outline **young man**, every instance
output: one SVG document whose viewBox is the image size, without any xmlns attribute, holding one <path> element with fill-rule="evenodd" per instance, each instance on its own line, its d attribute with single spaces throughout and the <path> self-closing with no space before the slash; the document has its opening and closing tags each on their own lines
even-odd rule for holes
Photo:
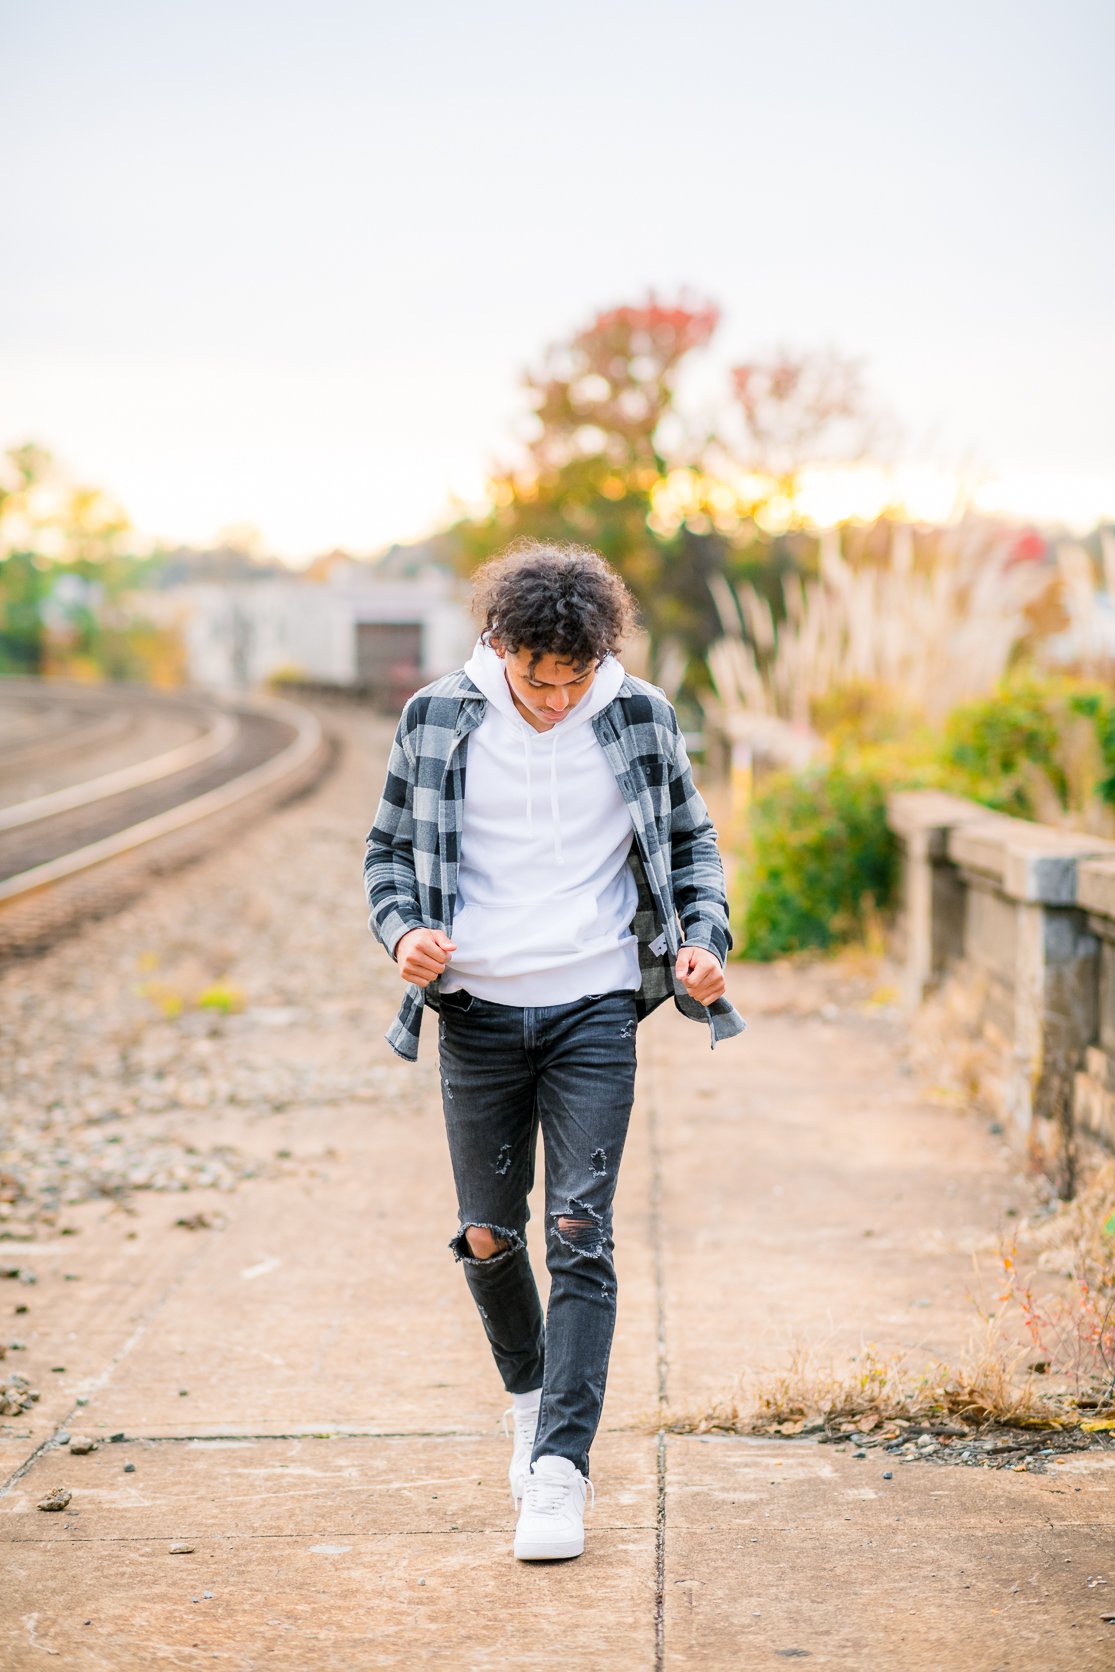
<svg viewBox="0 0 1115 1672">
<path fill-rule="evenodd" d="M 518 1513 L 514 1550 L 519 1559 L 571 1558 L 583 1552 L 589 1450 L 599 1423 L 615 1317 L 612 1205 L 633 1097 L 637 1023 L 666 998 L 709 1029 L 711 1047 L 746 1024 L 725 997 L 724 959 L 732 943 L 716 835 L 694 781 L 673 708 L 660 689 L 626 673 L 614 654 L 635 620 L 631 595 L 601 556 L 585 549 L 528 543 L 483 566 L 475 578 L 474 604 L 484 629 L 465 668 L 426 685 L 407 702 L 397 730 L 381 802 L 367 840 L 364 874 L 372 930 L 397 962 L 408 991 L 386 1039 L 402 1057 L 415 1060 L 425 1005 L 437 1011 L 443 1110 L 459 1204 L 459 1231 L 450 1246 L 461 1263 L 512 1406 L 515 1444 L 509 1474 Z M 545 1321 L 525 1245 L 538 1128 L 545 1146 L 546 1256 L 552 1285 Z"/>
</svg>

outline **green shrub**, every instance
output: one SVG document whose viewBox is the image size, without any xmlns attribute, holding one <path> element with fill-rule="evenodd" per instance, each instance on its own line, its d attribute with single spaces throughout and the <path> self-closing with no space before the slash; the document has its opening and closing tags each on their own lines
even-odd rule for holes
<svg viewBox="0 0 1115 1672">
<path fill-rule="evenodd" d="M 1101 774 L 1093 786 L 1095 795 L 1106 807 L 1115 808 L 1115 697 L 1108 689 L 1095 689 L 1075 692 L 1068 701 L 1072 712 L 1088 719 L 1092 722 L 1101 762 Z"/>
<path fill-rule="evenodd" d="M 947 721 L 942 756 L 956 791 L 1015 817 L 1034 817 L 1034 773 L 1042 774 L 1063 803 L 1065 791 L 1064 773 L 1057 760 L 1059 726 L 1055 700 L 1048 685 L 1029 679 L 1004 685 L 990 697 L 969 703 L 954 711 Z"/>
<path fill-rule="evenodd" d="M 1010 815 L 1108 834 L 1115 806 L 1115 692 L 1065 676 L 1045 677 L 1026 674 L 1006 680 L 993 694 L 953 711 L 940 735 L 896 706 L 892 712 L 874 689 L 856 687 L 834 692 L 824 712 L 834 760 L 798 775 L 783 773 L 766 781 L 751 805 L 746 853 L 739 871 L 738 952 L 761 961 L 808 948 L 826 948 L 861 937 L 872 912 L 884 912 L 892 902 L 897 876 L 897 844 L 886 824 L 886 795 L 894 788 L 941 788 Z"/>
<path fill-rule="evenodd" d="M 897 875 L 897 844 L 886 822 L 886 787 L 880 778 L 842 764 L 772 777 L 753 800 L 748 849 L 742 876 L 744 899 L 741 952 L 749 958 L 766 960 L 806 948 L 826 948 L 861 935 L 868 913 L 885 909 L 891 902 Z"/>
<path fill-rule="evenodd" d="M 941 759 L 949 789 L 1012 816 L 1042 820 L 1065 814 L 1087 818 L 1088 804 L 1098 802 L 1115 808 L 1115 702 L 1108 690 L 1067 678 L 1025 676 L 1005 682 L 990 696 L 955 710 L 946 724 Z"/>
</svg>

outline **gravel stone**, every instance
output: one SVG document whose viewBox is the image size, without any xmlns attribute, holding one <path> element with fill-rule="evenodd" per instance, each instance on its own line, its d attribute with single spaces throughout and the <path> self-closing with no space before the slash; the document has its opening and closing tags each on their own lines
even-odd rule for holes
<svg viewBox="0 0 1115 1672">
<path fill-rule="evenodd" d="M 0 1007 L 11 1020 L 0 1038 L 0 1104 L 5 1108 L 0 1199 L 0 1239 L 59 1235 L 69 1206 L 98 1198 L 123 1204 L 140 1191 L 179 1193 L 201 1188 L 232 1193 L 246 1179 L 272 1176 L 307 1164 L 276 1156 L 265 1122 L 287 1108 L 416 1099 L 400 1087 L 392 1056 L 379 1037 L 403 994 L 396 968 L 369 934 L 361 889 L 358 835 L 368 827 L 379 787 L 364 772 L 373 730 L 377 752 L 386 748 L 393 727 L 339 708 L 327 720 L 348 750 L 348 760 L 310 796 L 251 827 L 251 842 L 219 846 L 201 860 L 153 882 L 144 895 L 101 921 L 89 921 L 38 957 L 16 960 L 0 976 Z M 233 1108 L 262 1123 L 257 1153 L 250 1154 L 222 1131 L 222 1117 Z M 198 1005 L 199 996 L 218 983 L 242 995 L 244 1009 L 228 1015 Z M 0 1255 L 0 1275 L 33 1284 L 35 1272 Z M 209 1210 L 189 1228 L 220 1228 L 220 1217 Z M 307 1059 L 306 1034 L 328 1046 Z"/>
<path fill-rule="evenodd" d="M 47 1493 L 37 1504 L 38 1509 L 45 1511 L 60 1511 L 65 1509 L 72 1499 L 72 1491 L 60 1486 Z"/>
<path fill-rule="evenodd" d="M 0 1382 L 0 1416 L 11 1416 L 18 1415 L 28 1410 L 40 1397 L 39 1390 L 32 1387 L 26 1377 L 11 1370 Z"/>
</svg>

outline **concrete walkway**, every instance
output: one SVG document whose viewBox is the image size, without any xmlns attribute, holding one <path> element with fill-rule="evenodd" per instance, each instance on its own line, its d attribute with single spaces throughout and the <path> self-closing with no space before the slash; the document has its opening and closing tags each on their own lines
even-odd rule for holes
<svg viewBox="0 0 1115 1672">
<path fill-rule="evenodd" d="M 433 1029 L 416 1068 L 395 1061 L 381 1041 L 398 978 L 361 926 L 331 915 L 347 892 L 382 757 L 383 729 L 348 720 L 342 771 L 312 797 L 246 834 L 236 855 L 217 856 L 160 885 L 181 922 L 253 871 L 273 878 L 277 845 L 304 862 L 300 909 L 326 912 L 334 958 L 360 969 L 363 1002 L 315 1006 L 312 990 L 278 1027 L 247 1010 L 212 1048 L 236 1054 L 256 1044 L 309 1071 L 364 1052 L 377 1063 L 372 1089 L 319 1108 L 310 1097 L 274 1108 L 211 1105 L 192 1118 L 191 1133 L 261 1157 L 260 1174 L 232 1192 L 136 1193 L 127 1212 L 95 1200 L 66 1210 L 68 1236 L 44 1234 L 30 1247 L 0 1241 L 0 1269 L 33 1266 L 35 1284 L 0 1278 L 1 1315 L 42 1398 L 27 1416 L 0 1420 L 0 1662 L 4 1667 L 350 1669 L 428 1664 L 459 1668 L 772 1668 L 794 1659 L 845 1672 L 1108 1672 L 1115 1660 L 1115 1453 L 1075 1458 L 1042 1475 L 912 1464 L 812 1441 L 656 1435 L 658 1409 L 699 1411 L 747 1388 L 804 1342 L 839 1362 L 868 1343 L 930 1357 L 960 1352 L 972 1329 L 971 1257 L 1030 1188 L 983 1120 L 928 1103 L 902 1069 L 898 1018 L 842 993 L 839 975 L 734 966 L 730 985 L 749 1032 L 711 1053 L 703 1029 L 661 1010 L 639 1031 L 640 1091 L 618 1199 L 620 1315 L 604 1424 L 592 1457 L 598 1499 L 582 1560 L 545 1566 L 514 1563 L 501 1393 L 462 1279 L 445 1248 L 456 1221 L 440 1122 Z M 62 995 L 91 957 L 110 958 L 123 930 L 116 919 L 47 955 L 32 978 Z M 35 1508 L 56 1485 L 73 1492 L 61 1514 Z M 72 1456 L 58 1432 L 94 1436 L 94 1452 Z M 124 925 L 136 937 L 157 908 L 141 901 Z M 314 855 L 342 829 L 334 873 Z M 203 1213 L 213 1228 L 175 1225 Z"/>
</svg>

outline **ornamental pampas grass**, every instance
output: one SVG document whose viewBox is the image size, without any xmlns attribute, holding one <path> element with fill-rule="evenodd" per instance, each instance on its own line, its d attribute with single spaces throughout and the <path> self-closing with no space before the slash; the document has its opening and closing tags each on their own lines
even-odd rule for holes
<svg viewBox="0 0 1115 1672">
<path fill-rule="evenodd" d="M 789 578 L 784 583 L 785 619 L 777 623 L 768 601 L 748 585 L 735 590 L 718 576 L 714 595 L 726 634 L 709 652 L 709 664 L 719 697 L 729 713 L 745 709 L 808 725 L 817 701 L 836 689 L 863 683 L 885 688 L 931 720 L 940 719 L 959 703 L 992 689 L 1005 673 L 1013 651 L 1028 630 L 1026 610 L 1047 581 L 1032 563 L 1008 563 L 1005 548 L 977 526 L 941 533 L 930 553 L 917 554 L 912 529 L 894 524 L 885 561 L 853 567 L 844 557 L 839 529 L 822 531 L 817 579 Z"/>
</svg>

